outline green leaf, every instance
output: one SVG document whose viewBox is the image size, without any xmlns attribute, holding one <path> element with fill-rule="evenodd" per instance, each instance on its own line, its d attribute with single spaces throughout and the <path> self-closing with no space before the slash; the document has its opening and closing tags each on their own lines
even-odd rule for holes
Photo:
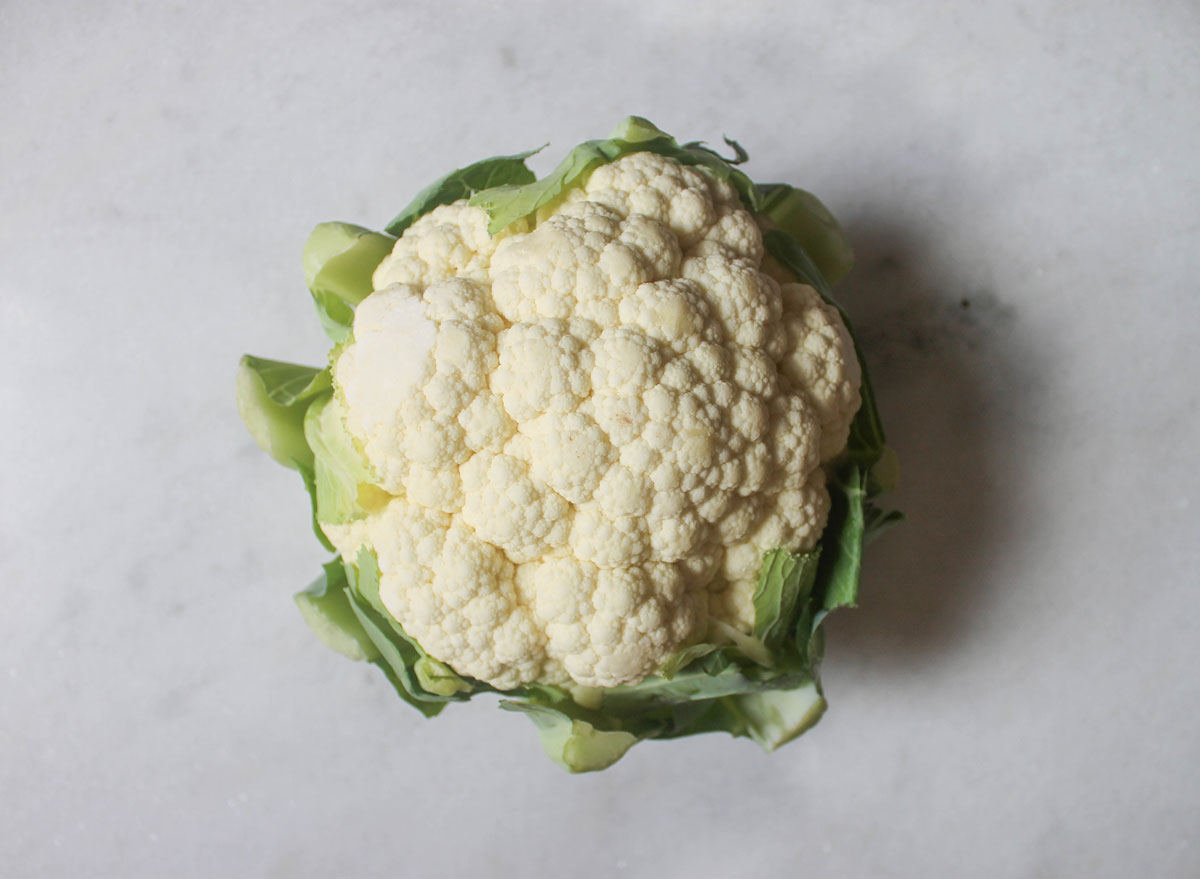
<svg viewBox="0 0 1200 879">
<path fill-rule="evenodd" d="M 753 662 L 766 667 L 772 667 L 775 663 L 770 651 L 760 639 L 753 635 L 746 635 L 733 626 L 716 619 L 710 619 L 708 625 L 708 636 L 719 646 L 731 646 L 740 654 Z"/>
<path fill-rule="evenodd" d="M 435 716 L 445 707 L 445 700 L 430 696 L 421 687 L 412 668 L 420 657 L 412 647 L 402 640 L 389 637 L 387 631 L 349 587 L 345 592 L 354 613 L 363 629 L 378 650 L 380 655 L 375 664 L 383 670 L 396 691 L 403 699 L 427 717 Z"/>
<path fill-rule="evenodd" d="M 692 701 L 712 699 L 761 689 L 794 686 L 800 683 L 799 679 L 753 663 L 741 664 L 734 661 L 723 651 L 718 651 L 679 672 L 670 680 L 659 677 L 650 677 L 635 685 L 624 685 L 604 690 L 600 711 L 604 714 L 622 717 L 636 716 L 655 709 Z"/>
<path fill-rule="evenodd" d="M 312 465 L 313 454 L 306 440 L 303 426 L 306 410 L 315 399 L 330 391 L 329 371 L 246 355 L 240 361 L 236 381 L 236 393 L 238 410 L 249 432 L 259 446 L 281 464 L 294 469 Z"/>
<path fill-rule="evenodd" d="M 714 176 L 733 185 L 748 208 L 755 211 L 759 204 L 757 189 L 745 174 L 734 168 L 732 164 L 745 160 L 745 151 L 735 142 L 726 140 L 735 148 L 737 154 L 732 162 L 697 142 L 681 146 L 672 137 L 641 117 L 628 117 L 619 124 L 609 138 L 584 142 L 573 149 L 547 177 L 521 184 L 508 184 L 479 191 L 471 199 L 471 204 L 484 208 L 490 214 L 489 233 L 495 234 L 519 221 L 536 218 L 538 213 L 558 203 L 570 189 L 584 184 L 589 174 L 596 168 L 634 152 L 649 151 L 674 159 L 684 164 L 704 167 Z"/>
<path fill-rule="evenodd" d="M 317 502 L 316 480 L 314 468 L 306 465 L 300 464 L 297 469 L 303 479 L 303 483 L 310 500 L 312 530 L 323 547 L 328 550 L 335 553 L 336 549 L 325 534 L 317 517 L 318 513 Z"/>
<path fill-rule="evenodd" d="M 415 664 L 415 672 L 419 683 L 423 689 L 435 695 L 449 697 L 459 694 L 471 692 L 474 688 L 447 665 L 427 655 L 423 655 Z"/>
<path fill-rule="evenodd" d="M 571 718 L 561 711 L 547 706 L 503 699 L 500 704 L 503 709 L 526 714 L 536 724 L 545 753 L 560 766 L 573 773 L 578 773 L 602 770 L 614 764 L 639 740 L 637 736 L 622 730 L 606 731 L 597 729 L 588 721 Z"/>
<path fill-rule="evenodd" d="M 777 227 L 797 241 L 830 285 L 836 285 L 849 273 L 854 263 L 853 252 L 839 223 L 822 202 L 812 193 L 783 184 L 766 184 L 758 186 L 762 197 L 761 212 L 771 219 Z"/>
<path fill-rule="evenodd" d="M 373 289 L 372 278 L 374 271 L 395 245 L 394 237 L 348 223 L 328 222 L 316 226 L 307 240 L 302 253 L 302 264 L 307 285 L 313 297 L 316 308 L 326 334 L 335 342 L 341 342 L 349 337 L 355 308 Z"/>
<path fill-rule="evenodd" d="M 801 735 L 817 723 L 826 709 L 827 705 L 815 680 L 810 680 L 798 688 L 787 690 L 778 689 L 757 691 L 732 697 L 733 706 L 745 724 L 745 733 L 767 751 L 772 751 Z"/>
<path fill-rule="evenodd" d="M 670 679 L 655 676 L 637 684 L 600 690 L 601 702 L 582 705 L 559 687 L 547 685 L 529 685 L 506 694 L 510 699 L 501 705 L 509 710 L 526 712 L 538 723 L 548 755 L 573 772 L 608 766 L 639 739 L 666 739 L 717 731 L 754 739 L 767 749 L 778 747 L 815 723 L 824 707 L 814 673 L 765 668 L 744 659 L 735 648 L 719 648 L 693 660 Z M 780 694 L 754 699 L 754 694 Z M 576 743 L 563 752 L 567 741 Z M 601 745 L 613 744 L 611 752 Z"/>
<path fill-rule="evenodd" d="M 860 388 L 862 403 L 851 424 L 845 453 L 849 459 L 870 468 L 883 457 L 888 448 L 881 420 L 876 406 L 875 397 L 865 362 L 856 342 L 855 347 L 862 370 L 862 380 Z"/>
<path fill-rule="evenodd" d="M 758 585 L 753 597 L 755 612 L 754 635 L 772 652 L 776 651 L 788 637 L 795 620 L 797 607 L 806 600 L 815 579 L 820 551 L 794 553 L 781 549 L 775 549 L 765 554 Z"/>
<path fill-rule="evenodd" d="M 296 604 L 310 627 L 320 640 L 331 648 L 353 660 L 368 661 L 379 658 L 380 654 L 354 613 L 346 592 L 347 579 L 340 557 L 324 565 L 324 573 L 303 590 L 295 595 Z"/>
<path fill-rule="evenodd" d="M 271 402 L 284 407 L 289 407 L 314 398 L 331 387 L 330 370 L 311 367 L 246 355 L 242 359 L 243 364 L 251 369 L 261 382 L 264 390 Z"/>
<path fill-rule="evenodd" d="M 726 164 L 734 166 L 742 164 L 749 160 L 749 156 L 745 149 L 735 140 L 725 136 L 723 139 L 727 146 L 734 150 L 734 158 L 721 157 L 715 151 L 708 147 L 701 141 L 696 141 L 685 143 L 682 148 L 689 150 L 702 150 L 717 156 L 720 160 Z"/>
<path fill-rule="evenodd" d="M 633 145 L 650 143 L 666 139 L 673 140 L 670 135 L 657 127 L 654 123 L 643 117 L 632 115 L 620 121 L 611 133 L 609 139 Z"/>
<path fill-rule="evenodd" d="M 489 215 L 489 233 L 494 235 L 516 222 L 536 215 L 539 210 L 558 201 L 564 193 L 574 185 L 579 185 L 590 171 L 622 155 L 621 145 L 614 141 L 589 141 L 574 148 L 562 162 L 546 177 L 519 185 L 511 184 L 494 187 L 476 193 L 470 200 L 471 205 L 482 207 Z"/>
<path fill-rule="evenodd" d="M 335 396 L 331 395 L 312 404 L 304 418 L 304 435 L 314 455 L 314 477 L 317 518 L 320 523 L 338 525 L 358 519 L 381 504 L 381 491 L 374 486 L 375 479 L 363 455 L 346 426 L 344 404 Z"/>
<path fill-rule="evenodd" d="M 537 178 L 526 165 L 525 160 L 540 151 L 541 148 L 507 156 L 492 157 L 451 172 L 424 189 L 384 228 L 391 234 L 399 237 L 416 220 L 436 207 L 469 197 L 478 191 L 504 185 L 522 185 L 531 183 Z"/>
<path fill-rule="evenodd" d="M 763 233 L 764 245 L 768 253 L 796 276 L 799 281 L 815 288 L 825 301 L 842 311 L 833 296 L 830 284 L 804 249 L 791 235 L 779 229 L 769 229 Z"/>
<path fill-rule="evenodd" d="M 356 558 L 352 563 L 343 559 L 343 563 L 350 587 L 356 594 L 364 599 L 374 611 L 385 617 L 391 617 L 383 604 L 379 592 L 381 576 L 377 557 L 373 551 L 364 546 L 360 548 Z M 410 640 L 406 634 L 404 640 Z"/>
<path fill-rule="evenodd" d="M 684 668 L 694 661 L 710 654 L 719 649 L 719 644 L 703 642 L 694 644 L 677 651 L 669 656 L 660 667 L 658 675 L 665 680 L 670 680 Z"/>
<path fill-rule="evenodd" d="M 821 540 L 822 551 L 817 580 L 821 585 L 821 605 L 826 612 L 845 606 L 856 606 L 861 569 L 863 544 L 865 533 L 864 503 L 866 495 L 864 469 L 849 463 L 830 484 L 831 507 L 826 527 Z"/>
</svg>

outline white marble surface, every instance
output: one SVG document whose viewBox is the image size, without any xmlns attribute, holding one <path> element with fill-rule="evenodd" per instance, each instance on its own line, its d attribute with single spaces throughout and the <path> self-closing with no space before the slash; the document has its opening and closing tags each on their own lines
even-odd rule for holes
<svg viewBox="0 0 1200 879">
<path fill-rule="evenodd" d="M 1193 2 L 899 3 L 681 3 L 57 2 L 0 5 L 0 412 L 0 578 L 0 874 L 17 877 L 708 876 L 1188 877 L 1200 875 L 1200 590 L 1198 352 L 1200 317 L 1200 12 Z M 381 676 L 325 650 L 309 634 L 289 599 L 321 563 L 296 477 L 259 454 L 235 416 L 231 379 L 241 352 L 316 362 L 325 349 L 299 276 L 298 249 L 314 222 L 338 218 L 381 224 L 429 178 L 480 155 L 598 136 L 631 111 L 689 139 L 735 135 L 752 152 L 751 174 L 797 182 L 819 192 L 844 220 L 861 257 L 843 300 L 862 328 L 887 423 L 906 470 L 899 500 L 911 520 L 872 548 L 860 609 L 831 620 L 826 682 L 832 710 L 809 736 L 768 758 L 749 743 L 716 736 L 638 747 L 608 773 L 571 778 L 546 761 L 526 720 L 474 703 L 427 723 L 393 697 Z"/>
</svg>

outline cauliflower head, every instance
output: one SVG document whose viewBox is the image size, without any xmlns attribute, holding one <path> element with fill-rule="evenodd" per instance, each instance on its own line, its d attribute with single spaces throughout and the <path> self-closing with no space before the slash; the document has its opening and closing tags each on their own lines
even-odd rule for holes
<svg viewBox="0 0 1200 879">
<path fill-rule="evenodd" d="M 427 653 L 462 674 L 504 690 L 535 681 L 609 687 L 641 681 L 684 645 L 703 636 L 713 618 L 749 634 L 755 620 L 752 600 L 765 551 L 809 551 L 824 529 L 829 502 L 823 465 L 842 452 L 859 400 L 859 363 L 843 321 L 812 287 L 780 280 L 764 269 L 763 233 L 730 184 L 653 152 L 636 152 L 599 167 L 531 230 L 491 236 L 486 212 L 462 199 L 436 208 L 411 224 L 373 273 L 373 290 L 356 308 L 351 337 L 332 361 L 332 381 L 349 430 L 386 498 L 357 522 L 321 526 L 346 559 L 367 547 L 378 556 L 382 604 Z"/>
<path fill-rule="evenodd" d="M 859 352 L 831 290 L 853 261 L 838 223 L 815 196 L 784 184 L 756 184 L 736 167 L 747 155 L 733 140 L 729 159 L 698 143 L 682 144 L 644 119 L 629 117 L 606 139 L 581 143 L 540 180 L 524 163 L 531 153 L 492 157 L 452 172 L 424 189 L 381 233 L 341 222 L 320 224 L 306 243 L 302 263 L 319 318 L 334 344 L 327 367 L 313 368 L 245 355 L 238 374 L 238 408 L 258 445 L 304 478 L 318 539 L 337 555 L 295 600 L 315 632 L 329 647 L 382 668 L 400 696 L 427 717 L 481 692 L 501 692 L 501 708 L 529 715 L 549 756 L 569 771 L 603 770 L 635 743 L 721 730 L 774 749 L 812 727 L 826 708 L 818 674 L 826 614 L 856 602 L 863 543 L 901 516 L 873 504 L 896 476 Z"/>
</svg>

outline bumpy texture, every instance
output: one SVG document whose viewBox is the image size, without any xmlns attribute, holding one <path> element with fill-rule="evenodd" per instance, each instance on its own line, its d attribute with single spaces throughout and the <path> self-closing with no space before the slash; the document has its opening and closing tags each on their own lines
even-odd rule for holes
<svg viewBox="0 0 1200 879">
<path fill-rule="evenodd" d="M 484 210 L 459 202 L 437 208 L 411 225 L 373 275 L 375 291 L 357 307 L 352 339 L 333 363 L 335 387 L 347 406 L 347 425 L 390 500 L 360 522 L 325 529 L 347 559 L 365 544 L 378 554 L 383 604 L 428 653 L 460 672 L 503 689 L 538 681 L 606 687 L 641 681 L 684 644 L 703 635 L 710 616 L 748 632 L 755 622 L 752 598 L 765 550 L 809 550 L 821 536 L 829 505 L 822 464 L 840 453 L 859 402 L 859 369 L 846 328 L 810 286 L 778 282 L 762 270 L 762 233 L 729 186 L 656 154 L 641 151 L 602 166 L 532 231 L 488 237 Z"/>
</svg>

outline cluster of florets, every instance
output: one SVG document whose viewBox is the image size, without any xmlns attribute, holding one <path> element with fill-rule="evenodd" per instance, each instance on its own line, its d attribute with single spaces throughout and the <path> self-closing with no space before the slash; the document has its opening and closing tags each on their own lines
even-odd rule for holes
<svg viewBox="0 0 1200 879">
<path fill-rule="evenodd" d="M 389 500 L 357 523 L 325 529 L 348 559 L 364 544 L 378 555 L 384 605 L 428 653 L 461 673 L 506 689 L 534 680 L 608 687 L 643 680 L 678 648 L 704 634 L 711 617 L 748 632 L 754 621 L 752 598 L 765 550 L 809 550 L 823 531 L 829 504 L 822 465 L 842 451 L 859 401 L 859 367 L 843 322 L 811 287 L 791 282 L 764 260 L 762 233 L 729 185 L 659 155 L 642 151 L 602 166 L 531 231 L 488 236 L 486 212 L 463 201 L 437 208 L 411 225 L 374 273 L 374 292 L 357 307 L 352 340 L 334 361 L 335 386 L 349 428 Z"/>
</svg>

